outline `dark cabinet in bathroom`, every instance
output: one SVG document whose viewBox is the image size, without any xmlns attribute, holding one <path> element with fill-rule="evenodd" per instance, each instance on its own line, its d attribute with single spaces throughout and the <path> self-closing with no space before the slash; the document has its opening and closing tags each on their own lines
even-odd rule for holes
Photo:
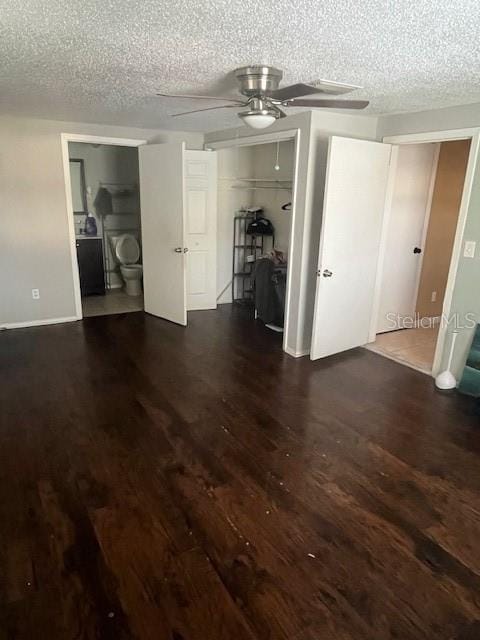
<svg viewBox="0 0 480 640">
<path fill-rule="evenodd" d="M 101 238 L 76 239 L 77 258 L 78 260 L 81 296 L 98 295 L 105 295 L 105 289 L 104 267 L 103 252 L 103 244 Z"/>
</svg>

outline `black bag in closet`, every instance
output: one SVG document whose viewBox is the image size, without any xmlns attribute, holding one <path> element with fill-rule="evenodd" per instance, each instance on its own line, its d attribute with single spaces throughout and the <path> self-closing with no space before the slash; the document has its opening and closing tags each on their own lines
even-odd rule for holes
<svg viewBox="0 0 480 640">
<path fill-rule="evenodd" d="M 274 228 L 270 220 L 262 217 L 258 217 L 248 225 L 247 229 L 247 233 L 251 235 L 265 235 L 272 236 L 274 232 Z"/>
</svg>

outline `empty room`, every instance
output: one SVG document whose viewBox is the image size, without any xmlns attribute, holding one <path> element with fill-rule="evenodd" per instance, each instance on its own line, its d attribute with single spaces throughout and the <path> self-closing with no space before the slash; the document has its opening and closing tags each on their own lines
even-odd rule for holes
<svg viewBox="0 0 480 640">
<path fill-rule="evenodd" d="M 479 640 L 480 634 L 480 90 L 478 80 L 480 22 L 477 4 L 413 1 L 352 3 L 270 0 L 262 3 L 120 0 L 116 3 L 24 0 L 1 4 L 0 161 L 0 640 Z"/>
</svg>

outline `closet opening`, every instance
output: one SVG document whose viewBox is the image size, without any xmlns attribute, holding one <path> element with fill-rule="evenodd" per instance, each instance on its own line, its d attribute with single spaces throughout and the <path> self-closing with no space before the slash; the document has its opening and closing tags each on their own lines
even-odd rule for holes
<svg viewBox="0 0 480 640">
<path fill-rule="evenodd" d="M 275 141 L 217 149 L 218 167 L 217 269 L 217 304 L 231 304 L 233 312 L 241 310 L 251 321 L 284 342 L 288 301 L 288 276 L 292 242 L 291 233 L 294 210 L 294 189 L 296 154 L 296 139 L 285 139 Z"/>
<path fill-rule="evenodd" d="M 450 321 L 442 315 L 457 230 L 471 143 L 471 138 L 444 142 L 405 144 L 394 147 L 391 180 L 391 196 L 386 216 L 379 273 L 379 298 L 375 342 L 366 346 L 373 351 L 428 374 L 432 374 L 439 333 L 444 324 Z"/>
<path fill-rule="evenodd" d="M 143 310 L 141 215 L 140 211 L 138 151 L 136 147 L 85 142 L 68 141 L 69 172 L 75 244 L 81 300 L 82 317 L 86 317 L 130 312 Z"/>
</svg>

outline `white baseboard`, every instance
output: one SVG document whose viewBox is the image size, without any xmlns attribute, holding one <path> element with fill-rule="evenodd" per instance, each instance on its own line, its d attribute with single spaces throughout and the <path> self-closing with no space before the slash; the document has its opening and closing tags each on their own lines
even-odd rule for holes
<svg viewBox="0 0 480 640">
<path fill-rule="evenodd" d="M 72 317 L 55 318 L 33 321 L 29 321 L 13 323 L 4 323 L 0 324 L 0 330 L 4 330 L 22 328 L 50 325 L 64 323 L 73 322 L 82 319 L 73 315 Z"/>
<path fill-rule="evenodd" d="M 302 351 L 297 352 L 292 349 L 288 347 L 285 347 L 284 350 L 287 354 L 293 357 L 297 358 L 305 356 L 310 354 L 310 349 L 300 350 Z"/>
</svg>

